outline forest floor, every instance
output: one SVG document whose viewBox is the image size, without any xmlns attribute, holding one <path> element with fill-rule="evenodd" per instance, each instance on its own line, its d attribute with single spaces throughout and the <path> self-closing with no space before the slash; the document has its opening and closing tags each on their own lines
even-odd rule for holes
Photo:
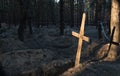
<svg viewBox="0 0 120 76">
<path fill-rule="evenodd" d="M 91 52 L 96 44 L 98 43 L 93 44 L 93 46 L 85 42 L 83 44 L 81 61 L 83 66 L 80 65 L 76 67 L 74 67 L 74 64 L 78 41 L 78 39 L 72 36 L 72 31 L 80 32 L 79 31 L 79 27 L 69 28 L 71 27 L 66 26 L 65 29 L 65 33 L 63 36 L 59 35 L 59 28 L 51 25 L 37 28 L 33 27 L 33 35 L 29 34 L 28 29 L 26 29 L 24 34 L 25 38 L 23 42 L 18 39 L 17 35 L 17 31 L 18 27 L 16 26 L 12 26 L 9 28 L 3 24 L 4 25 L 0 30 L 0 61 L 7 76 L 60 76 L 58 75 L 65 76 L 110 76 L 120 76 L 120 74 L 119 69 L 120 71 L 120 66 L 119 61 L 113 62 L 108 62 L 92 61 L 88 61 L 91 60 L 92 56 L 88 54 L 93 54 Z M 94 42 L 98 40 L 96 27 L 92 26 L 86 26 L 85 29 L 85 35 L 91 38 L 92 40 L 92 42 Z M 94 50 L 96 51 L 100 50 L 98 48 Z"/>
</svg>

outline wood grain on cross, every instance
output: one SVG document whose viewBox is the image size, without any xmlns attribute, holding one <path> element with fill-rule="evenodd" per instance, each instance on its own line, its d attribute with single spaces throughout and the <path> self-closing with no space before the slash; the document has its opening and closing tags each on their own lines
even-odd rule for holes
<svg viewBox="0 0 120 76">
<path fill-rule="evenodd" d="M 76 55 L 75 66 L 78 65 L 79 65 L 81 54 L 82 44 L 83 40 L 87 42 L 90 42 L 90 39 L 88 37 L 84 36 L 84 29 L 85 23 L 86 15 L 87 14 L 83 13 L 82 21 L 80 29 L 80 31 L 81 32 L 77 33 L 73 31 L 72 34 L 74 36 L 78 38 L 79 38 L 78 46 Z"/>
</svg>

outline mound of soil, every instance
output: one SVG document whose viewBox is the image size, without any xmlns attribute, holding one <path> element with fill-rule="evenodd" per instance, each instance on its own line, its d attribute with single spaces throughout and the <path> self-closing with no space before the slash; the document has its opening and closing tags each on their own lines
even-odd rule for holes
<svg viewBox="0 0 120 76">
<path fill-rule="evenodd" d="M 2 44 L 1 45 L 2 51 L 0 52 L 8 52 L 14 50 L 28 49 L 29 48 L 25 46 L 24 43 L 19 40 L 12 38 L 3 38 L 2 40 L 1 38 Z"/>
<path fill-rule="evenodd" d="M 86 63 L 85 65 L 84 62 L 82 66 L 81 64 L 75 67 L 69 69 L 59 76 L 120 76 L 120 71 L 119 73 L 120 68 L 120 64 L 116 63 L 104 62 L 89 62 L 91 63 Z"/>
<path fill-rule="evenodd" d="M 60 48 L 67 48 L 72 46 L 72 39 L 69 37 L 65 36 L 61 36 L 57 38 L 52 42 L 53 47 Z"/>
<path fill-rule="evenodd" d="M 37 50 L 33 49 L 29 49 L 27 50 L 12 51 L 10 52 L 4 53 L 0 58 L 1 64 L 2 62 L 3 67 L 5 70 L 6 74 L 8 74 L 8 76 L 15 76 L 27 70 L 35 69 L 36 68 L 40 66 L 41 66 L 41 64 L 45 63 L 49 63 L 49 61 L 52 61 L 55 56 L 54 52 L 50 51 L 52 50 L 44 49 L 39 49 Z"/>
</svg>

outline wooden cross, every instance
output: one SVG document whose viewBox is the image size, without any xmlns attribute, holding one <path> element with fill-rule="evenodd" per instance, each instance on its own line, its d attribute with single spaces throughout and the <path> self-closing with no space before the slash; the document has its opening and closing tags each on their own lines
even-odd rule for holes
<svg viewBox="0 0 120 76">
<path fill-rule="evenodd" d="M 76 55 L 75 66 L 78 65 L 79 65 L 81 54 L 82 44 L 83 40 L 87 42 L 90 42 L 90 39 L 88 37 L 84 36 L 84 27 L 85 23 L 86 15 L 87 14 L 83 13 L 82 21 L 80 29 L 80 31 L 81 32 L 77 33 L 73 31 L 72 34 L 74 36 L 78 38 L 79 38 L 78 47 Z"/>
<path fill-rule="evenodd" d="M 120 44 L 120 43 L 114 42 L 113 40 L 115 29 L 115 27 L 113 27 L 111 36 L 110 43 L 108 51 L 110 51 L 110 49 L 112 45 L 113 44 L 119 46 Z"/>
</svg>

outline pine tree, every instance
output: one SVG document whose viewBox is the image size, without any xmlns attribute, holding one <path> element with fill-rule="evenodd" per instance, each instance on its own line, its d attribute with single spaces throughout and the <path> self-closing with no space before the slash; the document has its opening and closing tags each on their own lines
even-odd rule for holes
<svg viewBox="0 0 120 76">
<path fill-rule="evenodd" d="M 111 29 L 111 33 L 112 35 L 112 31 L 115 26 L 115 29 L 113 37 L 113 42 L 119 43 L 120 41 L 120 20 L 119 22 L 120 16 L 119 18 L 120 10 L 120 4 L 119 0 L 112 0 L 111 14 L 111 20 L 110 25 Z M 119 46 L 114 44 L 112 44 L 110 48 L 110 50 L 106 59 L 104 59 L 108 61 L 112 61 L 116 60 L 118 54 L 119 48 Z"/>
<path fill-rule="evenodd" d="M 64 33 L 64 22 L 63 15 L 63 11 L 64 1 L 62 0 L 60 0 L 60 35 L 63 35 Z"/>
<path fill-rule="evenodd" d="M 71 27 L 74 27 L 74 0 L 70 0 L 70 6 L 71 18 Z"/>
</svg>

